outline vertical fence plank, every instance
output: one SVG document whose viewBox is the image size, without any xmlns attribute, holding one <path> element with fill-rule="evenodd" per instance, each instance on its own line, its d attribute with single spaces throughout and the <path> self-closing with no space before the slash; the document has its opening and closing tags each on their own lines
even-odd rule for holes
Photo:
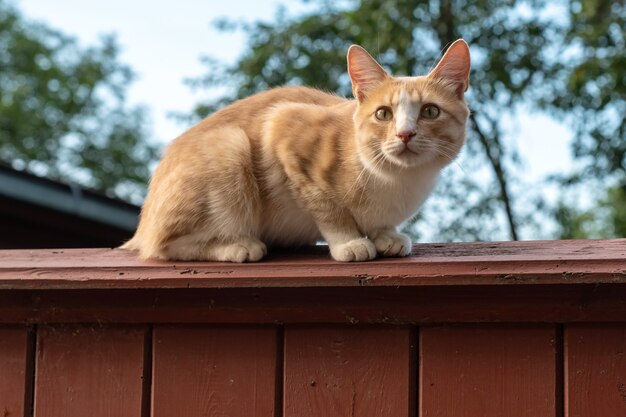
<svg viewBox="0 0 626 417">
<path fill-rule="evenodd" d="M 275 328 L 245 327 L 185 327 L 155 326 L 153 337 L 153 384 L 152 417 L 196 417 L 200 416 L 231 417 L 274 417 L 275 403 L 277 337 Z"/>
<path fill-rule="evenodd" d="M 564 338 L 565 352 L 565 403 L 566 417 L 626 417 L 626 325 L 566 325 Z"/>
<path fill-rule="evenodd" d="M 556 411 L 560 406 L 556 404 L 558 382 L 555 377 L 558 373 L 556 359 L 559 355 L 556 331 L 553 326 L 527 327 L 517 325 L 509 327 L 479 326 L 444 327 L 427 327 L 420 330 L 420 417 L 523 417 L 555 417 Z"/>
<path fill-rule="evenodd" d="M 26 391 L 27 387 L 25 385 L 27 377 L 26 373 L 28 368 L 28 329 L 24 327 L 0 327 L 0 416 L 24 416 L 24 410 Z"/>
<path fill-rule="evenodd" d="M 285 328 L 284 373 L 284 417 L 354 416 L 364 417 L 395 416 L 414 416 L 413 403 L 414 385 L 410 377 L 415 375 L 410 368 L 412 364 L 411 330 L 407 328 L 337 327 L 293 327 Z"/>
<path fill-rule="evenodd" d="M 92 417 L 141 417 L 142 382 L 145 328 L 135 327 L 44 326 L 38 329 L 35 393 L 35 417 L 87 416 Z"/>
</svg>

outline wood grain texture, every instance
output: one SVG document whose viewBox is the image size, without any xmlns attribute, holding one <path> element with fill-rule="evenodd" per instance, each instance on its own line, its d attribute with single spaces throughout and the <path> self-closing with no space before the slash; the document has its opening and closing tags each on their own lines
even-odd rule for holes
<svg viewBox="0 0 626 417">
<path fill-rule="evenodd" d="M 26 384 L 27 379 L 28 359 L 28 329 L 25 327 L 0 327 L 0 414 L 4 417 L 20 417 L 25 414 Z"/>
<path fill-rule="evenodd" d="M 92 417 L 141 417 L 141 411 L 145 329 L 137 327 L 44 326 L 38 330 L 35 394 L 35 417 L 87 416 Z"/>
<path fill-rule="evenodd" d="M 595 325 L 568 325 L 565 330 L 564 344 L 565 348 L 565 403 L 566 417 L 626 417 L 626 324 L 616 325 L 593 324 Z"/>
<path fill-rule="evenodd" d="M 420 417 L 555 417 L 560 406 L 556 402 L 557 383 L 556 344 L 555 328 L 551 326 L 526 327 L 522 325 L 507 327 L 485 325 L 481 326 L 437 327 L 423 327 L 420 334 Z"/>
<path fill-rule="evenodd" d="M 140 261 L 133 252 L 115 249 L 9 250 L 0 252 L 0 289 L 27 289 L 192 288 L 326 287 L 484 285 L 532 285 L 586 283 L 615 283 L 626 284 L 626 239 L 607 240 L 496 242 L 429 244 L 414 245 L 412 256 L 405 258 L 390 258 L 362 263 L 339 263 L 331 260 L 326 248 L 314 248 L 293 253 L 273 252 L 263 263 L 239 264 L 200 262 L 182 262 Z"/>
<path fill-rule="evenodd" d="M 352 416 L 367 417 L 393 416 L 397 417 L 414 416 L 414 385 L 411 380 L 411 356 L 414 351 L 411 347 L 410 328 L 342 327 L 315 327 L 287 326 L 285 330 L 284 373 L 284 417 Z"/>
<path fill-rule="evenodd" d="M 156 326 L 154 330 L 152 417 L 159 417 L 274 417 L 275 403 L 277 337 L 275 328 L 242 327 L 238 328 L 218 327 L 180 327 Z"/>
</svg>

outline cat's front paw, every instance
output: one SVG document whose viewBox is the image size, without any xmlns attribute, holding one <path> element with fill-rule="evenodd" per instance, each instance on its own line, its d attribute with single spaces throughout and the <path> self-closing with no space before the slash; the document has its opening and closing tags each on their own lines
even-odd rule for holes
<svg viewBox="0 0 626 417">
<path fill-rule="evenodd" d="M 388 257 L 401 257 L 409 255 L 411 252 L 412 244 L 410 238 L 402 233 L 390 230 L 386 230 L 374 237 L 373 241 L 377 251 L 381 256 Z"/>
<path fill-rule="evenodd" d="M 358 238 L 360 239 L 355 239 L 343 244 L 331 245 L 331 256 L 336 260 L 342 262 L 356 262 L 372 260 L 376 257 L 376 248 L 372 241 L 366 238 Z"/>
</svg>

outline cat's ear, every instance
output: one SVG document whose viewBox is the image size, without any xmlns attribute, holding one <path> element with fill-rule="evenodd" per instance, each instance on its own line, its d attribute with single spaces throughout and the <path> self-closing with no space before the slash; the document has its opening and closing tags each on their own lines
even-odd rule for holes
<svg viewBox="0 0 626 417">
<path fill-rule="evenodd" d="M 428 77 L 440 78 L 453 83 L 456 87 L 458 95 L 462 97 L 463 93 L 469 88 L 470 58 L 469 48 L 466 42 L 462 39 L 458 39 L 449 47 L 444 55 L 434 69 L 429 73 Z"/>
<path fill-rule="evenodd" d="M 389 77 L 385 70 L 377 63 L 365 49 L 357 45 L 352 45 L 349 49 L 347 54 L 348 68 L 348 72 L 352 82 L 352 89 L 354 95 L 361 103 L 372 90 L 382 82 Z"/>
</svg>

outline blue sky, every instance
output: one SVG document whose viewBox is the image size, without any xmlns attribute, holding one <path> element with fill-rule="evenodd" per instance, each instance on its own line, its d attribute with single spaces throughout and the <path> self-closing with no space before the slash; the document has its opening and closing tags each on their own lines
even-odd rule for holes
<svg viewBox="0 0 626 417">
<path fill-rule="evenodd" d="M 62 0 L 13 0 L 27 17 L 42 21 L 78 38 L 83 45 L 94 44 L 102 34 L 116 33 L 122 48 L 121 60 L 131 66 L 139 77 L 131 88 L 129 98 L 130 102 L 145 104 L 151 111 L 156 139 L 163 141 L 169 141 L 181 133 L 184 127 L 167 117 L 168 112 L 189 110 L 199 98 L 183 82 L 184 78 L 202 75 L 206 71 L 200 62 L 199 56 L 209 54 L 222 60 L 233 61 L 244 48 L 245 38 L 240 34 L 224 34 L 214 29 L 210 23 L 217 18 L 227 16 L 232 18 L 249 20 L 258 19 L 271 20 L 277 7 L 282 2 L 275 0 L 233 0 L 224 2 L 195 0 L 173 1 L 118 0 L 96 1 Z M 306 9 L 297 2 L 291 2 L 298 7 L 288 8 L 296 12 Z"/>
<path fill-rule="evenodd" d="M 76 36 L 83 45 L 93 44 L 102 34 L 115 33 L 122 48 L 121 60 L 131 66 L 139 77 L 129 91 L 129 101 L 134 104 L 142 104 L 150 110 L 154 139 L 165 144 L 184 131 L 187 127 L 168 117 L 168 113 L 189 111 L 202 96 L 193 93 L 182 81 L 186 78 L 202 75 L 206 70 L 200 62 L 201 55 L 209 55 L 225 61 L 232 61 L 245 49 L 245 37 L 238 33 L 219 33 L 210 23 L 221 16 L 250 21 L 260 19 L 271 21 L 279 4 L 288 4 L 290 13 L 300 13 L 313 6 L 296 1 L 264 0 L 232 0 L 224 2 L 196 0 L 173 1 L 169 0 L 109 0 L 105 1 L 53 0 L 13 0 L 28 18 L 42 21 L 68 34 Z M 572 162 L 568 145 L 572 135 L 567 127 L 545 116 L 535 114 L 529 109 L 523 109 L 520 113 L 508 119 L 508 140 L 514 141 L 524 162 L 518 174 L 526 186 L 532 186 L 549 174 L 562 173 L 571 170 Z M 556 196 L 555 190 L 546 190 L 547 196 Z M 458 164 L 464 164 L 462 156 Z"/>
</svg>

